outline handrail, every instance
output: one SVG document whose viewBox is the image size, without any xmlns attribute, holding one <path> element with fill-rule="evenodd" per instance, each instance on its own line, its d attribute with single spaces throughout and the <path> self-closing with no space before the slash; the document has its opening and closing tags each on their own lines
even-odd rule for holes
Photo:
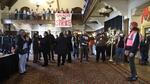
<svg viewBox="0 0 150 84">
<path fill-rule="evenodd" d="M 18 20 L 53 20 L 54 22 L 55 18 L 55 15 L 53 14 L 41 14 L 43 13 L 36 14 L 32 15 L 34 14 L 29 14 L 29 15 L 21 13 L 2 13 L 1 15 L 1 19 L 5 19 Z M 72 13 L 73 18 L 75 16 L 84 16 L 80 13 Z"/>
<path fill-rule="evenodd" d="M 42 15 L 38 17 L 31 19 L 32 18 L 25 19 L 24 20 L 22 15 L 21 18 L 19 14 L 19 17 L 18 15 L 16 19 L 15 14 L 16 13 L 2 13 L 2 19 L 1 17 L 2 20 L 3 25 L 4 24 L 8 24 L 19 23 L 17 22 L 21 23 L 25 23 L 36 24 L 54 24 L 55 22 L 55 18 L 54 14 L 51 18 L 52 19 L 43 19 L 43 16 Z M 82 20 L 82 16 L 84 16 L 80 13 L 72 13 L 72 23 L 75 24 L 81 24 Z M 9 23 L 6 23 L 6 21 L 9 21 Z M 30 16 L 32 16 L 31 14 Z"/>
<path fill-rule="evenodd" d="M 0 19 L 14 19 L 12 20 L 16 19 L 15 16 L 16 14 L 16 17 L 19 17 L 19 19 L 22 19 L 23 15 L 26 15 L 26 17 L 29 16 L 38 17 L 36 16 L 41 16 L 42 18 L 43 14 L 41 13 L 39 13 L 32 15 L 34 14 L 29 14 L 29 15 L 22 13 L 1 13 L 1 17 L 3 17 Z M 44 14 L 46 17 L 50 17 L 51 15 L 51 18 L 54 18 L 54 14 L 50 14 L 50 16 L 47 16 L 47 14 Z M 81 13 L 72 13 L 72 15 L 76 15 L 83 16 Z"/>
</svg>

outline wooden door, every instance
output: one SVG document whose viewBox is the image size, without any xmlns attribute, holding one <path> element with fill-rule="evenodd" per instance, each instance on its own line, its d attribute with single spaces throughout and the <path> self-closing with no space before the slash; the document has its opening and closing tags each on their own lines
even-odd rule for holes
<svg viewBox="0 0 150 84">
<path fill-rule="evenodd" d="M 129 29 L 129 18 L 128 18 L 124 20 L 124 29 L 123 30 L 125 31 L 123 31 L 125 35 L 128 35 Z"/>
</svg>

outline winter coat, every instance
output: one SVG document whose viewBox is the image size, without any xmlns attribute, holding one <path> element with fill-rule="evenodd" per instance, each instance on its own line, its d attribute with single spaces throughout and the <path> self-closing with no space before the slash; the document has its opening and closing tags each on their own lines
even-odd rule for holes
<svg viewBox="0 0 150 84">
<path fill-rule="evenodd" d="M 96 36 L 96 46 L 106 46 L 107 38 L 108 37 L 104 34 L 100 34 Z"/>
<path fill-rule="evenodd" d="M 28 48 L 24 49 L 23 48 L 23 47 L 26 41 L 25 42 L 25 38 L 24 40 L 20 35 L 17 36 L 17 40 L 16 44 L 17 46 L 16 53 L 20 54 L 24 54 L 28 52 L 27 49 Z"/>
<path fill-rule="evenodd" d="M 87 35 L 82 35 L 80 38 L 80 46 L 82 47 L 83 46 L 87 46 L 88 48 L 89 36 Z"/>
<path fill-rule="evenodd" d="M 45 37 L 41 39 L 41 44 L 42 50 L 43 52 L 47 52 L 47 54 L 50 50 L 50 45 L 49 47 L 50 43 L 50 40 L 48 35 L 46 36 Z"/>
<path fill-rule="evenodd" d="M 66 38 L 67 44 L 67 48 L 68 52 L 69 52 L 73 51 L 72 42 L 72 36 L 70 35 L 69 34 Z"/>
<path fill-rule="evenodd" d="M 127 43 L 126 46 L 126 50 L 129 50 L 129 52 L 135 53 L 139 50 L 138 49 L 140 42 L 140 35 L 138 31 L 139 30 L 133 30 L 138 32 L 135 33 L 137 33 L 133 42 L 133 45 L 131 46 L 127 46 Z M 127 41 L 129 39 L 130 39 L 128 35 Z M 132 31 L 131 30 L 131 32 L 132 32 Z"/>
<path fill-rule="evenodd" d="M 68 53 L 67 52 L 67 41 L 65 37 L 58 37 L 56 40 L 56 46 L 55 50 L 56 54 L 60 54 L 60 55 Z"/>
</svg>

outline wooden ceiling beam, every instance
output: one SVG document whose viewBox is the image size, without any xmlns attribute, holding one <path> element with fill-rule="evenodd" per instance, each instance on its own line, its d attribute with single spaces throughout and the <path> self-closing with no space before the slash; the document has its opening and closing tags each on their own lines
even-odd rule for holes
<svg viewBox="0 0 150 84">
<path fill-rule="evenodd" d="M 93 1 L 90 7 L 88 7 L 90 8 L 85 10 L 89 10 L 86 16 L 84 16 L 84 18 L 83 23 L 87 23 L 86 22 L 91 15 L 94 10 L 99 2 L 99 0 L 93 0 Z"/>
<path fill-rule="evenodd" d="M 92 17 L 105 17 L 101 15 L 96 15 L 94 16 L 89 16 Z"/>
<path fill-rule="evenodd" d="M 0 9 L 2 10 L 6 7 L 4 6 L 8 6 L 10 10 L 10 8 L 18 1 L 16 0 L 0 0 Z"/>
</svg>

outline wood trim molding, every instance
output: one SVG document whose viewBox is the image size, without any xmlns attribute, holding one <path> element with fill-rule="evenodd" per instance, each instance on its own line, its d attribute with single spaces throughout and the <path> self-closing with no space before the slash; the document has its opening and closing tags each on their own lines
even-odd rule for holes
<svg viewBox="0 0 150 84">
<path fill-rule="evenodd" d="M 92 4 L 87 15 L 85 17 L 83 21 L 83 23 L 87 23 L 86 22 L 94 10 L 94 9 L 98 3 L 99 0 L 93 0 Z M 86 8 L 86 10 L 87 10 L 87 9 Z"/>
<path fill-rule="evenodd" d="M 57 0 L 57 7 L 59 11 L 60 9 L 60 7 L 59 0 Z"/>
</svg>

